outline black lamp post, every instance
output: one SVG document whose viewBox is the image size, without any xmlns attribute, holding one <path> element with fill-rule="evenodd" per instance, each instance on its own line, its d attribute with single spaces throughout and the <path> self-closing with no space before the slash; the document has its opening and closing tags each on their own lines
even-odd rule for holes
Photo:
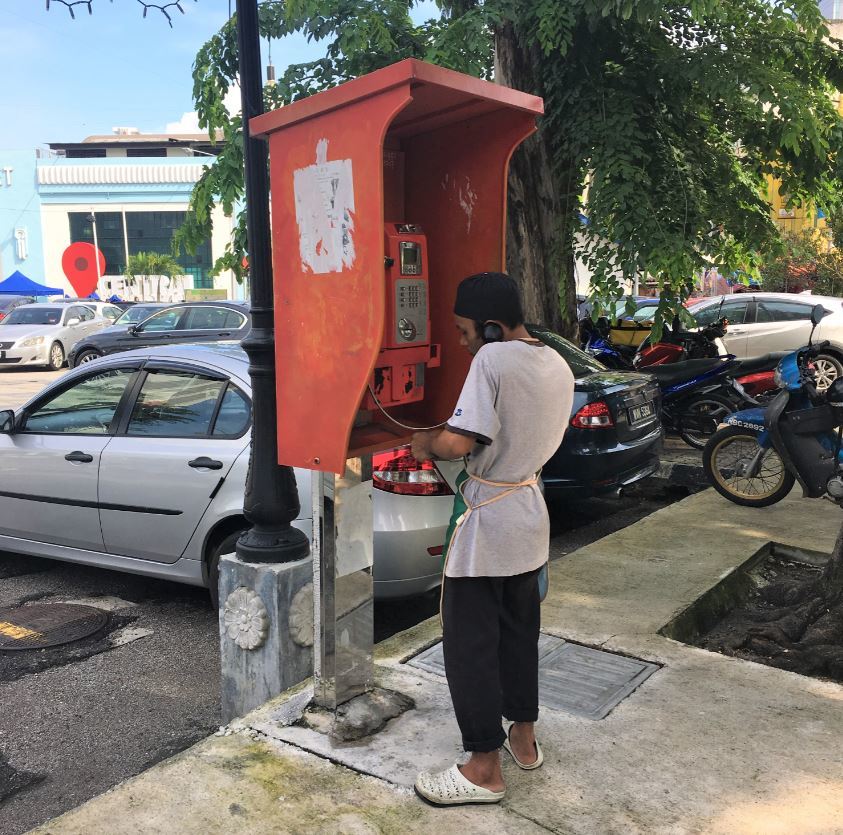
<svg viewBox="0 0 843 835">
<path fill-rule="evenodd" d="M 249 137 L 249 120 L 263 112 L 262 83 L 257 0 L 237 0 L 236 9 L 245 166 L 245 185 L 249 258 L 252 331 L 241 343 L 250 360 L 249 369 L 252 387 L 253 417 L 251 454 L 244 503 L 245 516 L 252 526 L 237 542 L 236 553 L 243 562 L 293 562 L 310 553 L 306 535 L 290 524 L 299 515 L 300 506 L 293 468 L 277 464 L 274 332 L 274 316 L 269 209 L 268 154 L 266 143 Z"/>
</svg>

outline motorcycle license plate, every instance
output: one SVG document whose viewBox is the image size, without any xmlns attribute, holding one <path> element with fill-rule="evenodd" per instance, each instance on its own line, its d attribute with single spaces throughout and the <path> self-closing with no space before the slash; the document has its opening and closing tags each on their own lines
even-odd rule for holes
<svg viewBox="0 0 843 835">
<path fill-rule="evenodd" d="M 652 403 L 646 403 L 639 406 L 628 408 L 629 424 L 637 424 L 653 416 L 654 412 L 654 408 Z"/>
</svg>

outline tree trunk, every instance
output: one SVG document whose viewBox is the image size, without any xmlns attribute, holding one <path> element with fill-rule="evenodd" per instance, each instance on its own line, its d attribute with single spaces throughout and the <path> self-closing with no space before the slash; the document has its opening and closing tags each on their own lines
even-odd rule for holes
<svg viewBox="0 0 843 835">
<path fill-rule="evenodd" d="M 576 334 L 576 292 L 572 227 L 561 198 L 566 190 L 559 187 L 551 162 L 551 152 L 540 125 L 539 131 L 524 142 L 512 156 L 509 173 L 507 232 L 507 270 L 520 282 L 526 319 L 530 322 L 544 325 L 571 338 Z M 499 84 L 542 96 L 540 79 L 540 52 L 522 46 L 511 26 L 507 25 L 497 31 L 495 37 L 495 78 Z"/>
</svg>

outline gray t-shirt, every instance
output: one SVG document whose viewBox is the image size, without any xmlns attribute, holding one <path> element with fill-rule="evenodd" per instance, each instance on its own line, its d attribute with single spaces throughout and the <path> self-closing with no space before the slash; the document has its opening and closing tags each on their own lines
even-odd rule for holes
<svg viewBox="0 0 843 835">
<path fill-rule="evenodd" d="M 518 340 L 486 344 L 475 355 L 448 429 L 477 438 L 468 463 L 468 472 L 489 481 L 516 483 L 532 478 L 558 449 L 569 422 L 574 392 L 574 377 L 566 362 L 557 352 L 541 343 Z M 549 557 L 549 521 L 545 503 L 538 485 L 520 488 L 496 502 L 472 511 L 454 533 L 445 574 L 451 577 L 510 576 L 538 569 Z M 469 479 L 462 488 L 467 501 L 473 507 L 506 490 Z"/>
</svg>

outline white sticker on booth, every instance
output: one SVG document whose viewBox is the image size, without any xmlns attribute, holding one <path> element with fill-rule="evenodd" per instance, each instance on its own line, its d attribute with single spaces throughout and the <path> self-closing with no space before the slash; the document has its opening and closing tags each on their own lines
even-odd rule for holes
<svg viewBox="0 0 843 835">
<path fill-rule="evenodd" d="M 294 171 L 294 192 L 302 269 L 317 274 L 339 272 L 353 266 L 355 255 L 353 236 L 354 190 L 351 159 L 327 161 L 328 140 L 323 138 L 316 143 L 316 163 Z"/>
</svg>

